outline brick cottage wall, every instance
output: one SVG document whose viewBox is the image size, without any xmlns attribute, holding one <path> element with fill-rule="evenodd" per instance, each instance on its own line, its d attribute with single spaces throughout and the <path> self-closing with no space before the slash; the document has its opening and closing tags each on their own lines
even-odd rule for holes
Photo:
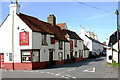
<svg viewBox="0 0 120 80">
<path fill-rule="evenodd" d="M 41 68 L 46 68 L 46 62 L 34 62 L 32 63 L 14 63 L 14 70 L 31 70 Z M 7 70 L 13 70 L 13 63 L 4 63 L 4 69 Z"/>
<path fill-rule="evenodd" d="M 76 57 L 75 62 L 83 60 L 83 57 L 79 57 L 81 58 L 77 58 Z"/>
</svg>

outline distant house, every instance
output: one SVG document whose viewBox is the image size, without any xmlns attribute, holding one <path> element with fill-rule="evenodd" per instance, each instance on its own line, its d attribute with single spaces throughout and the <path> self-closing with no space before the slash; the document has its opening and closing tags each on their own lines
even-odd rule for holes
<svg viewBox="0 0 120 80">
<path fill-rule="evenodd" d="M 89 51 L 88 47 L 84 45 L 83 53 L 83 57 L 84 59 L 89 57 Z"/>
<path fill-rule="evenodd" d="M 75 32 L 68 30 L 63 29 L 62 31 L 67 39 L 70 41 L 70 47 L 69 45 L 70 49 L 70 56 L 71 60 L 73 57 L 77 59 L 75 60 L 78 61 L 82 59 L 83 59 L 83 49 L 84 45 L 83 47 L 83 41 Z"/>
<path fill-rule="evenodd" d="M 104 47 L 104 43 L 103 45 L 102 43 L 98 41 L 96 36 L 94 36 L 93 32 L 92 34 L 92 38 L 91 35 L 88 31 L 86 34 L 85 28 L 81 28 L 81 31 L 80 36 L 84 41 L 84 45 L 88 47 L 89 51 L 94 52 L 102 52 Z"/>
<path fill-rule="evenodd" d="M 117 31 L 116 31 L 107 39 L 106 44 L 107 42 L 106 46 L 107 44 L 107 62 L 109 63 L 113 63 L 114 62 L 118 63 L 118 48 L 117 35 Z M 119 47 L 120 45 L 120 37 L 119 38 Z M 120 32 L 119 35 L 120 36 Z"/>
<path fill-rule="evenodd" d="M 84 56 L 84 49 L 83 40 L 73 31 L 68 30 L 66 23 L 59 23 L 56 25 L 60 26 L 61 29 L 64 35 L 70 42 L 70 47 L 69 45 L 70 51 L 70 56 L 71 60 L 73 57 L 76 58 L 76 61 L 82 60 L 84 58 L 88 58 L 87 54 L 88 55 L 89 54 L 85 51 L 86 56 Z"/>
<path fill-rule="evenodd" d="M 1 36 L 0 43 L 0 53 L 3 53 L 2 58 L 4 62 L 4 65 L 2 65 L 2 68 L 8 70 L 13 70 L 11 69 L 20 70 L 30 70 L 38 68 L 45 68 L 47 64 L 47 62 L 50 62 L 52 64 L 55 60 L 57 65 L 65 62 L 67 58 L 67 56 L 65 56 L 65 45 L 64 47 L 65 42 L 69 42 L 68 41 L 63 34 L 60 28 L 61 27 L 56 26 L 56 19 L 54 15 L 49 15 L 48 18 L 48 22 L 45 22 L 40 20 L 36 18 L 19 12 L 20 8 L 20 5 L 17 3 L 12 3 L 14 4 L 10 4 L 10 13 L 0 27 L 0 38 Z"/>
</svg>

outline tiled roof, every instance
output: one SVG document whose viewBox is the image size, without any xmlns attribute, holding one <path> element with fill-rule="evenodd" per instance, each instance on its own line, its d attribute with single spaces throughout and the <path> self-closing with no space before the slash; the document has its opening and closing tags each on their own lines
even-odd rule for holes
<svg viewBox="0 0 120 80">
<path fill-rule="evenodd" d="M 88 35 L 84 35 L 94 42 L 97 43 L 104 45 L 103 43 L 99 42 L 99 41 L 87 36 Z"/>
<path fill-rule="evenodd" d="M 75 32 L 68 30 L 63 29 L 62 32 L 65 34 L 63 35 L 67 35 L 68 33 L 69 37 L 69 38 L 78 40 L 82 40 L 83 41 Z"/>
<path fill-rule="evenodd" d="M 65 27 L 66 23 L 57 23 L 56 25 L 60 27 L 62 31 Z"/>
<path fill-rule="evenodd" d="M 110 36 L 110 40 L 109 41 L 108 46 L 111 46 L 115 44 L 116 42 L 117 44 L 117 31 L 115 32 Z M 120 31 L 119 33 L 119 41 L 120 39 Z"/>
<path fill-rule="evenodd" d="M 31 30 L 43 33 L 47 34 L 51 34 L 55 35 L 55 38 L 59 40 L 66 41 L 67 41 L 67 40 L 62 33 L 61 29 L 59 29 L 61 28 L 57 26 L 55 27 L 54 27 L 50 24 L 46 22 L 40 20 L 34 17 L 30 16 L 20 13 L 18 16 L 28 25 Z"/>
</svg>

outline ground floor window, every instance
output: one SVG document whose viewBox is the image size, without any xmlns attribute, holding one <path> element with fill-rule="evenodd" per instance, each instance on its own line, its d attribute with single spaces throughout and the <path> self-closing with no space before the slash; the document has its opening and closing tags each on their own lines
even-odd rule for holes
<svg viewBox="0 0 120 80">
<path fill-rule="evenodd" d="M 63 53 L 61 52 L 59 53 L 58 54 L 58 59 L 61 61 L 63 58 Z"/>
<path fill-rule="evenodd" d="M 9 53 L 9 61 L 12 61 L 12 53 Z"/>
<path fill-rule="evenodd" d="M 81 50 L 79 50 L 79 57 L 83 57 L 83 51 Z"/>
<path fill-rule="evenodd" d="M 31 60 L 31 52 L 29 51 L 23 51 L 22 54 L 22 62 L 30 62 Z"/>
<path fill-rule="evenodd" d="M 24 62 L 39 62 L 40 60 L 40 50 L 24 50 L 22 51 L 21 52 L 21 61 Z"/>
<path fill-rule="evenodd" d="M 74 55 L 75 58 L 77 58 L 77 50 Z"/>
<path fill-rule="evenodd" d="M 33 51 L 32 54 L 32 61 L 35 62 L 39 62 L 39 52 L 37 51 Z"/>
</svg>

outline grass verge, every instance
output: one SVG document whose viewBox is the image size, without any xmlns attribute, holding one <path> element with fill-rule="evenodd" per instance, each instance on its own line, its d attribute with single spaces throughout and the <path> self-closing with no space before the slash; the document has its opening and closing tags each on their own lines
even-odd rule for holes
<svg viewBox="0 0 120 80">
<path fill-rule="evenodd" d="M 116 63 L 109 63 L 107 64 L 113 67 L 120 67 L 120 64 Z"/>
</svg>

